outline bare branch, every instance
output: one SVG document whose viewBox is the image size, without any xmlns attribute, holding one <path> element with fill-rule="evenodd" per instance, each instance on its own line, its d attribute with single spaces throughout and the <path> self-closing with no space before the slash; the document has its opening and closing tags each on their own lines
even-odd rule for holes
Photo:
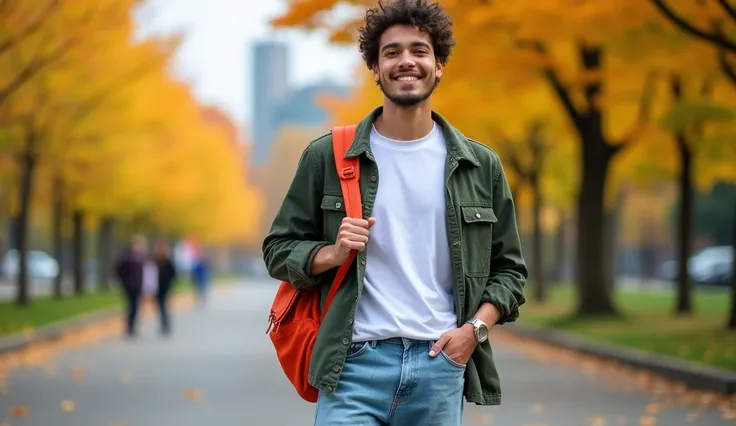
<svg viewBox="0 0 736 426">
<path fill-rule="evenodd" d="M 722 71 L 728 78 L 735 87 L 736 85 L 736 68 L 729 60 L 727 56 L 727 52 L 725 50 L 721 49 L 718 54 L 719 65 Z"/>
<path fill-rule="evenodd" d="M 73 46 L 73 39 L 66 40 L 66 41 L 52 52 L 44 57 L 38 58 L 28 63 L 24 68 L 13 80 L 0 90 L 0 104 L 1 104 L 27 81 L 36 75 L 38 72 L 62 58 L 67 51 Z"/>
<path fill-rule="evenodd" d="M 639 103 L 638 116 L 630 131 L 623 137 L 619 143 L 613 146 L 613 149 L 617 151 L 636 140 L 642 134 L 651 115 L 652 102 L 657 80 L 657 74 L 653 71 L 650 70 L 646 75 L 643 89 L 640 96 Z"/>
<path fill-rule="evenodd" d="M 14 37 L 10 37 L 0 44 L 0 55 L 10 49 L 35 33 L 42 28 L 44 23 L 58 5 L 60 0 L 51 0 L 46 7 L 27 27 L 20 31 L 20 33 Z"/>
<path fill-rule="evenodd" d="M 721 34 L 715 34 L 707 32 L 694 26 L 680 17 L 671 9 L 665 4 L 665 0 L 651 0 L 652 2 L 661 13 L 664 16 L 682 30 L 696 37 L 709 42 L 720 48 L 736 53 L 736 43 L 729 41 Z"/>
<path fill-rule="evenodd" d="M 733 6 L 729 5 L 727 0 L 717 0 L 718 2 L 730 17 L 735 21 L 736 21 L 736 10 Z"/>
<path fill-rule="evenodd" d="M 581 114 L 575 106 L 570 95 L 569 90 L 562 82 L 556 69 L 551 65 L 547 65 L 542 70 L 543 76 L 547 79 L 574 123 L 578 125 L 581 119 Z M 538 40 L 518 40 L 516 43 L 518 47 L 531 49 L 543 56 L 549 59 L 549 54 L 544 43 Z M 552 61 L 547 61 L 548 64 Z"/>
</svg>

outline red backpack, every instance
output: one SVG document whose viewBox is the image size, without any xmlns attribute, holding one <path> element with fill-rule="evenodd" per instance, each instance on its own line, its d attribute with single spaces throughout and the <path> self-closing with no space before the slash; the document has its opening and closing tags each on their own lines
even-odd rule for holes
<svg viewBox="0 0 736 426">
<path fill-rule="evenodd" d="M 282 281 L 274 299 L 270 312 L 267 332 L 274 346 L 283 371 L 299 395 L 308 402 L 316 402 L 319 391 L 308 382 L 308 375 L 313 347 L 322 321 L 328 310 L 345 276 L 357 253 L 353 251 L 346 262 L 339 267 L 325 302 L 324 309 L 320 311 L 320 298 L 321 290 L 319 286 L 307 289 L 297 290 L 288 282 Z M 362 218 L 361 196 L 359 185 L 359 158 L 343 158 L 351 145 L 356 134 L 356 125 L 350 126 L 332 128 L 332 138 L 335 163 L 340 179 L 347 217 Z"/>
</svg>

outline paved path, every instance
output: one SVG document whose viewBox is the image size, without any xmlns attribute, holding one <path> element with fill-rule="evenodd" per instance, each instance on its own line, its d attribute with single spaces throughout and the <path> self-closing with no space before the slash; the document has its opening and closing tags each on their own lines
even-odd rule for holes
<svg viewBox="0 0 736 426">
<path fill-rule="evenodd" d="M 266 314 L 276 286 L 260 283 L 245 283 L 215 294 L 204 310 L 193 308 L 179 313 L 175 319 L 175 334 L 168 339 L 158 338 L 153 321 L 146 323 L 138 340 L 127 341 L 118 337 L 109 338 L 92 347 L 68 350 L 54 358 L 55 372 L 32 369 L 11 373 L 9 394 L 0 397 L 0 426 L 238 426 L 243 425 L 312 426 L 313 405 L 301 402 L 283 377 L 264 331 Z M 722 413 L 715 408 L 703 411 L 694 417 L 692 408 L 651 405 L 656 399 L 652 394 L 636 391 L 612 390 L 572 367 L 529 359 L 510 343 L 497 343 L 496 352 L 504 390 L 504 404 L 497 407 L 466 406 L 465 425 L 478 424 L 512 426 L 560 426 L 705 425 L 710 426 L 733 425 L 735 421 L 722 419 Z M 10 414 L 15 406 L 26 407 L 28 416 L 18 418 Z M 647 407 L 657 413 L 647 417 Z"/>
</svg>

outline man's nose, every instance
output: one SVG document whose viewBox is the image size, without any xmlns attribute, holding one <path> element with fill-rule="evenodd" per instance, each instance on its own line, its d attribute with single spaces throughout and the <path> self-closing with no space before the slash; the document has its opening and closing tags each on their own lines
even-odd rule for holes
<svg viewBox="0 0 736 426">
<path fill-rule="evenodd" d="M 410 51 L 406 50 L 406 51 L 402 52 L 398 65 L 403 68 L 413 68 L 416 66 L 416 62 L 413 56 Z"/>
</svg>

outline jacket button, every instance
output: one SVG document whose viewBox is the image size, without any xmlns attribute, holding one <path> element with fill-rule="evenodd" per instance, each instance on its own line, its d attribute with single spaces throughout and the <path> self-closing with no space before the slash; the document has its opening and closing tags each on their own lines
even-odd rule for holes
<svg viewBox="0 0 736 426">
<path fill-rule="evenodd" d="M 335 203 L 335 208 L 339 208 L 337 209 L 341 208 L 342 204 L 340 202 L 336 202 L 338 203 Z"/>
<path fill-rule="evenodd" d="M 336 366 L 333 367 L 333 371 L 336 372 L 336 373 L 340 371 L 340 367 L 336 365 Z"/>
<path fill-rule="evenodd" d="M 351 325 L 353 324 L 353 320 L 352 318 L 348 320 L 348 324 Z"/>
<path fill-rule="evenodd" d="M 327 386 L 326 389 L 326 391 L 329 392 L 327 393 L 332 392 L 332 388 L 331 386 Z"/>
<path fill-rule="evenodd" d="M 377 176 L 374 175 L 370 177 L 371 182 L 376 182 L 377 180 Z"/>
<path fill-rule="evenodd" d="M 342 341 L 344 345 L 348 345 L 350 341 L 349 340 L 347 337 L 345 339 L 344 337 Z"/>
<path fill-rule="evenodd" d="M 480 213 L 476 213 L 475 216 L 477 218 L 481 218 L 481 217 Z"/>
</svg>

